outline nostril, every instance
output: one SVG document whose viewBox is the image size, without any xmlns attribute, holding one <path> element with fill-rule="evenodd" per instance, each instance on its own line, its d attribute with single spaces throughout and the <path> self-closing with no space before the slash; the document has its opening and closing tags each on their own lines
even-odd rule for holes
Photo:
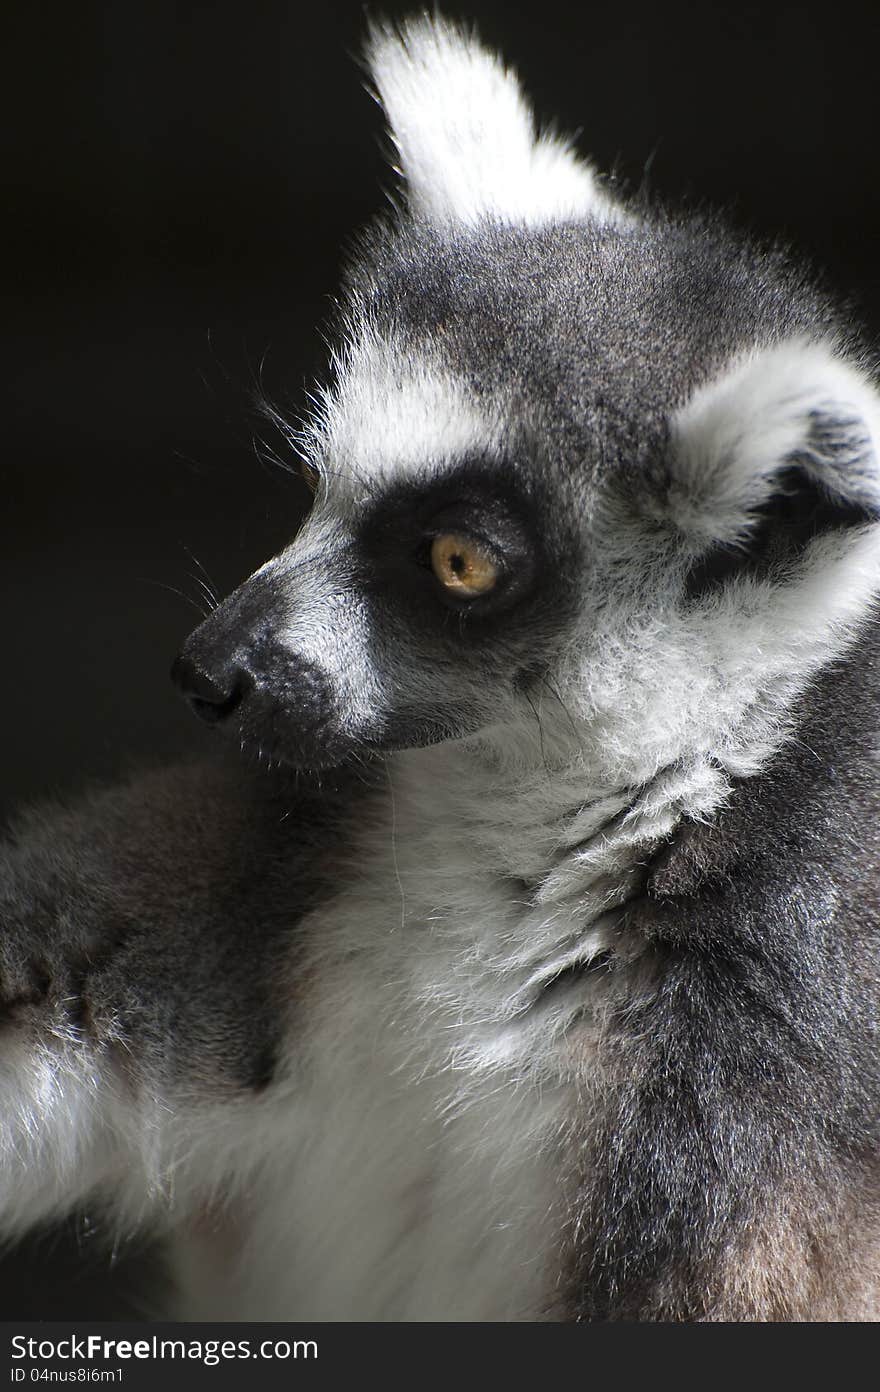
<svg viewBox="0 0 880 1392">
<path fill-rule="evenodd" d="M 233 713 L 240 704 L 250 684 L 247 673 L 241 668 L 231 665 L 216 674 L 210 674 L 200 667 L 188 656 L 180 654 L 171 667 L 171 677 L 196 714 L 207 723 L 220 723 Z"/>
<path fill-rule="evenodd" d="M 246 687 L 242 684 L 234 690 L 226 700 L 221 702 L 212 701 L 192 695 L 187 698 L 192 709 L 204 722 L 211 724 L 220 723 L 233 713 L 240 704 Z"/>
</svg>

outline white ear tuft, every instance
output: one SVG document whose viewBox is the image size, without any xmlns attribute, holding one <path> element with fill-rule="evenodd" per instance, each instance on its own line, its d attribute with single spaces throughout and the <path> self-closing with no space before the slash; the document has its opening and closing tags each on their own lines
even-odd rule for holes
<svg viewBox="0 0 880 1392">
<path fill-rule="evenodd" d="M 679 528 L 697 539 L 737 542 L 748 533 L 749 519 L 773 494 L 776 481 L 785 469 L 797 465 L 828 498 L 869 518 L 880 517 L 880 398 L 868 378 L 836 354 L 832 345 L 796 339 L 752 354 L 700 389 L 672 422 L 673 472 L 667 503 Z"/>
<path fill-rule="evenodd" d="M 407 181 L 410 203 L 415 211 L 434 220 L 474 224 L 487 217 L 510 223 L 537 225 L 560 220 L 592 218 L 607 221 L 626 221 L 625 215 L 602 193 L 589 166 L 579 161 L 563 139 L 536 134 L 533 116 L 513 73 L 465 31 L 447 22 L 423 18 L 408 21 L 398 30 L 374 26 L 367 41 L 367 61 L 400 158 L 400 171 Z"/>
</svg>

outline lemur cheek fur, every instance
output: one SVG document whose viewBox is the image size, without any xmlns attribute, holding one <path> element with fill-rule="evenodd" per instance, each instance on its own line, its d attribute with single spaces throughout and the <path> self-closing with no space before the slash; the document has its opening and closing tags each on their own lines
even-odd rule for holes
<svg viewBox="0 0 880 1392">
<path fill-rule="evenodd" d="M 0 854 L 0 1094 L 0 1219 L 8 1236 L 97 1202 L 118 1229 L 160 1234 L 173 1280 L 167 1316 L 244 1320 L 880 1320 L 880 736 L 880 407 L 870 363 L 845 317 L 790 259 L 741 240 L 718 219 L 626 205 L 564 138 L 541 133 L 512 71 L 456 24 L 420 18 L 369 32 L 367 61 L 396 146 L 402 185 L 395 215 L 370 227 L 346 272 L 327 388 L 306 424 L 289 426 L 316 499 L 301 533 L 217 608 L 186 642 L 172 676 L 196 715 L 217 729 L 216 754 L 26 818 Z"/>
</svg>

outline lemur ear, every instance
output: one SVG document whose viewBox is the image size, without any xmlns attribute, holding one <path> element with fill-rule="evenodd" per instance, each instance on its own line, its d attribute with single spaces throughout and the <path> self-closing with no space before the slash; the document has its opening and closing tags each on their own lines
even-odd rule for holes
<svg viewBox="0 0 880 1392">
<path fill-rule="evenodd" d="M 552 134 L 537 134 L 533 115 L 515 76 L 471 35 L 449 22 L 425 17 L 407 21 L 398 29 L 373 25 L 368 36 L 366 59 L 380 101 L 385 111 L 413 211 L 436 221 L 452 221 L 472 225 L 489 216 L 504 222 L 537 225 L 557 220 L 588 218 L 621 222 L 625 216 L 602 192 L 590 167 L 576 158 L 567 142 Z"/>
<path fill-rule="evenodd" d="M 661 506 L 666 517 L 702 551 L 708 543 L 727 550 L 730 570 L 740 558 L 773 548 L 782 559 L 780 548 L 787 544 L 789 553 L 825 530 L 880 520 L 880 398 L 868 378 L 824 343 L 794 340 L 759 352 L 738 363 L 698 392 L 674 419 Z"/>
</svg>

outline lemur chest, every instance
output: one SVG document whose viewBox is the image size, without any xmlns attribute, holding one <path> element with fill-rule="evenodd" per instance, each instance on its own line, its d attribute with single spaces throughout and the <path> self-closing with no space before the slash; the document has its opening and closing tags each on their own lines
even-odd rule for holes
<svg viewBox="0 0 880 1392">
<path fill-rule="evenodd" d="M 570 1137 L 576 1130 L 577 1088 L 590 1064 L 591 1007 L 616 935 L 616 906 L 630 891 L 632 866 L 615 842 L 568 894 L 564 871 L 550 896 L 482 856 L 466 857 L 461 847 L 421 844 L 412 835 L 398 852 L 364 860 L 364 875 L 307 923 L 306 990 L 298 999 L 291 1052 L 296 1078 L 288 1153 L 267 1169 L 266 1190 L 255 1206 L 246 1253 L 248 1305 L 257 1317 L 336 1319 L 510 1319 L 552 1316 L 569 1222 Z M 572 1039 L 577 1039 L 577 1069 L 571 1065 Z"/>
<path fill-rule="evenodd" d="M 262 1270 L 255 1283 L 253 1309 L 263 1311 L 284 1283 L 285 1317 L 376 1319 L 533 1319 L 550 1308 L 563 1220 L 557 1139 L 564 1088 L 532 1075 L 510 1043 L 516 1026 L 504 1015 L 492 953 L 462 952 L 462 909 L 421 902 L 412 893 L 404 913 L 398 895 L 382 926 L 374 917 L 388 898 L 351 900 L 334 908 L 335 921 L 312 926 L 322 967 L 312 975 L 305 1038 L 301 1041 L 295 1141 L 289 1170 L 278 1176 L 278 1202 L 267 1202 L 256 1219 L 252 1244 Z M 511 908 L 502 895 L 485 898 L 481 931 L 470 928 L 470 940 L 502 932 Z"/>
<path fill-rule="evenodd" d="M 591 1066 L 592 1005 L 602 994 L 609 959 L 619 947 L 618 907 L 631 890 L 640 840 L 603 835 L 601 844 L 582 854 L 575 874 L 565 859 L 539 883 L 511 874 L 503 862 L 411 835 L 392 852 L 362 857 L 363 873 L 304 924 L 305 946 L 292 972 L 289 1077 L 281 1104 L 290 1109 L 282 1143 L 267 1160 L 247 1199 L 234 1285 L 236 1318 L 321 1319 L 504 1319 L 553 1317 L 571 1219 L 571 1138 L 577 1131 L 578 1095 Z"/>
<path fill-rule="evenodd" d="M 206 1246 L 205 1225 L 188 1235 L 191 1251 L 203 1248 L 194 1282 L 228 1318 L 396 1320 L 514 1319 L 552 1316 L 566 1214 L 564 1164 L 559 1139 L 571 1100 L 564 1084 L 525 1062 L 526 1054 L 513 1047 L 516 1024 L 501 1016 L 494 961 L 461 961 L 460 924 L 427 913 L 411 898 L 406 923 L 386 919 L 384 944 L 373 915 L 379 902 L 348 894 L 308 926 L 313 950 L 306 1000 L 300 997 L 291 1029 L 289 1082 L 278 1102 L 289 1109 L 286 1138 L 266 1160 L 237 1211 L 234 1235 L 236 1258 L 221 1271 Z M 484 903 L 484 931 L 500 931 L 510 908 L 501 897 Z"/>
</svg>

